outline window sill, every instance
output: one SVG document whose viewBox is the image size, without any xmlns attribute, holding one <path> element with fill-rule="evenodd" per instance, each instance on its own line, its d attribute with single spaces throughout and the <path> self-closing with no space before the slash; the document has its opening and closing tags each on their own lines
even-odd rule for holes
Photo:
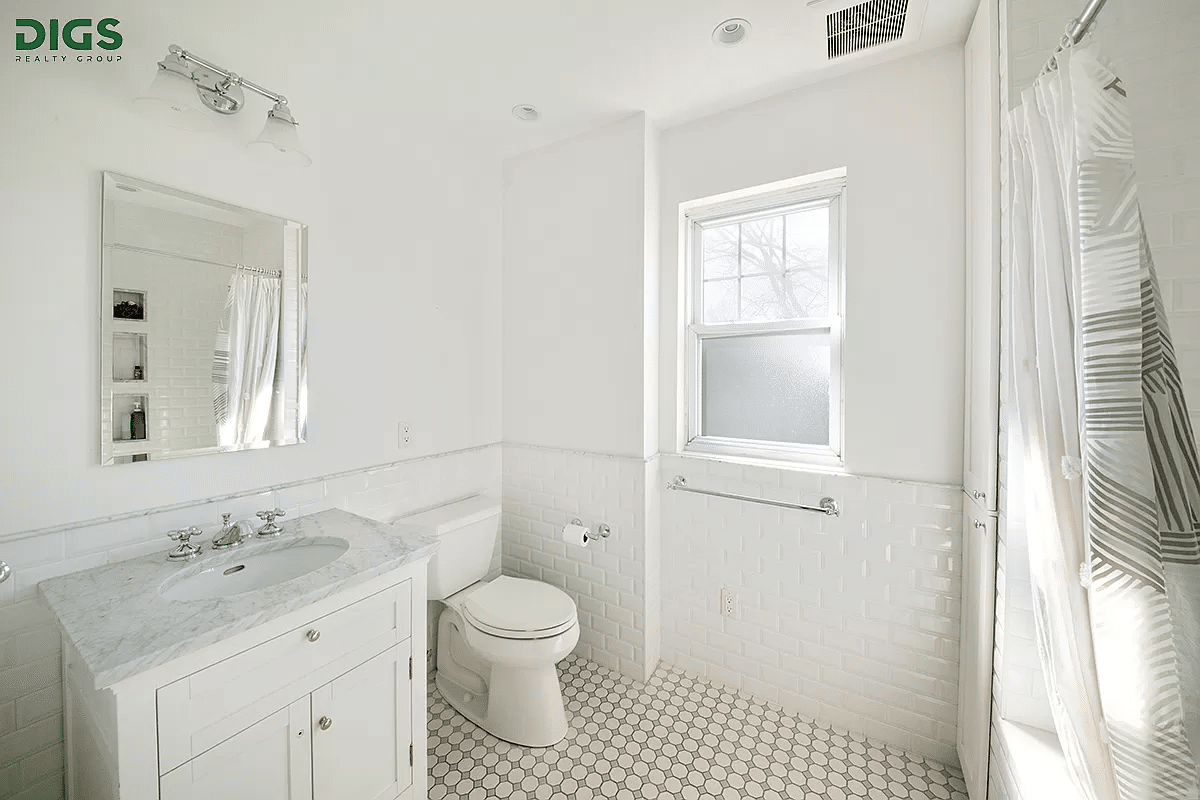
<svg viewBox="0 0 1200 800">
<path fill-rule="evenodd" d="M 748 466 L 784 470 L 801 473 L 840 476 L 851 476 L 843 465 L 837 466 L 804 461 L 762 458 L 749 456 L 715 453 L 684 449 L 674 454 L 681 457 Z"/>
<path fill-rule="evenodd" d="M 1057 736 L 1051 733 L 1017 723 L 1001 720 L 998 726 L 998 731 L 1009 758 L 1009 768 L 1022 797 L 1053 797 L 1059 800 L 1084 800 L 1071 778 Z"/>
</svg>

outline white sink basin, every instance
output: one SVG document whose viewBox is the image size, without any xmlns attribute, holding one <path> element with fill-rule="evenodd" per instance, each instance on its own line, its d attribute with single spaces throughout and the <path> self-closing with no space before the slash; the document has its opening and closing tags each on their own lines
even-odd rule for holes
<svg viewBox="0 0 1200 800">
<path fill-rule="evenodd" d="M 172 576 L 159 589 L 159 594 L 167 600 L 183 601 L 219 599 L 267 587 L 305 575 L 332 562 L 348 550 L 349 544 L 344 540 L 330 537 L 290 543 L 281 542 L 271 549 L 250 549 L 243 553 L 220 554 L 219 563 L 208 566 L 201 564 L 191 567 L 181 576 Z"/>
</svg>

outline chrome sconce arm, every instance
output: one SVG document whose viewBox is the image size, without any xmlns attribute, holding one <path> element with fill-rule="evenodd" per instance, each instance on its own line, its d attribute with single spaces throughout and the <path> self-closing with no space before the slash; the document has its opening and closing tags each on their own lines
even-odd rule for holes
<svg viewBox="0 0 1200 800">
<path fill-rule="evenodd" d="M 145 115 L 157 118 L 173 127 L 196 131 L 212 130 L 214 122 L 204 109 L 223 115 L 234 115 L 244 108 L 247 90 L 272 102 L 262 133 L 247 147 L 263 156 L 294 165 L 309 166 L 312 161 L 301 144 L 296 130 L 298 125 L 290 110 L 285 96 L 239 75 L 175 44 L 171 44 L 165 57 L 158 64 L 158 70 L 148 92 L 133 102 Z"/>
<path fill-rule="evenodd" d="M 246 79 L 231 71 L 225 69 L 175 44 L 171 44 L 168 49 L 169 53 L 173 54 L 185 61 L 196 65 L 209 72 L 222 78 L 228 85 L 242 87 L 251 91 L 275 103 L 287 104 L 286 97 Z"/>
</svg>

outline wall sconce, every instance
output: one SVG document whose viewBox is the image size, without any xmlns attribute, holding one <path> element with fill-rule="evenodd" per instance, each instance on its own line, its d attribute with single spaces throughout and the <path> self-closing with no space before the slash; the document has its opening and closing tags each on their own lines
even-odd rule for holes
<svg viewBox="0 0 1200 800">
<path fill-rule="evenodd" d="M 269 111 L 262 133 L 246 147 L 257 155 L 280 163 L 306 167 L 312 164 L 299 139 L 296 122 L 289 109 L 286 98 L 172 44 L 167 55 L 158 65 L 158 70 L 146 94 L 133 100 L 135 107 L 144 115 L 176 128 L 195 131 L 206 131 L 214 128 L 214 119 L 207 111 L 225 115 L 237 114 L 245 104 L 245 88 L 272 101 L 275 106 Z"/>
</svg>

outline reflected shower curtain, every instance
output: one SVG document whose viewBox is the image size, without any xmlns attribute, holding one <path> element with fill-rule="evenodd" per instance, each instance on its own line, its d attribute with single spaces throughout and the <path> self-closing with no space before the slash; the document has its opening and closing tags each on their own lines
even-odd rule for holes
<svg viewBox="0 0 1200 800">
<path fill-rule="evenodd" d="M 307 441 L 308 401 L 308 388 L 307 384 L 308 364 L 307 346 L 308 342 L 307 329 L 308 305 L 308 286 L 307 279 L 302 279 L 300 283 L 300 297 L 298 306 L 299 314 L 299 322 L 298 326 L 300 349 L 298 401 L 298 419 L 299 437 L 301 441 Z"/>
<path fill-rule="evenodd" d="M 1038 79 L 1011 116 L 1013 198 L 1010 218 L 1011 265 L 1005 311 L 1010 358 L 1009 398 L 1018 418 L 1010 426 L 1010 523 L 1025 524 L 1029 540 L 1037 636 L 1057 731 L 1076 785 L 1093 800 L 1198 800 L 1197 761 L 1200 748 L 1200 699 L 1197 695 L 1200 618 L 1200 467 L 1136 194 L 1131 123 L 1123 84 L 1087 44 L 1061 54 L 1057 70 Z"/>
<path fill-rule="evenodd" d="M 281 284 L 280 278 L 239 272 L 231 279 L 224 309 L 218 327 L 212 374 L 213 407 L 221 445 L 250 444 L 264 441 L 272 415 L 276 367 L 279 349 Z"/>
</svg>

